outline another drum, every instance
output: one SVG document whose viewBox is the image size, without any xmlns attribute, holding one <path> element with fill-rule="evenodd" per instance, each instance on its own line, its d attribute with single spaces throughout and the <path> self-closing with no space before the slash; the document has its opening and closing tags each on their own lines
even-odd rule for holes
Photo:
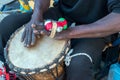
<svg viewBox="0 0 120 80">
<path fill-rule="evenodd" d="M 23 43 L 20 41 L 22 33 L 24 29 L 24 27 L 23 27 L 19 29 L 18 29 L 11 37 L 8 42 L 4 51 L 5 51 L 5 55 L 6 61 L 11 70 L 12 70 L 21 78 L 19 79 L 26 80 L 55 80 L 59 77 L 64 73 L 64 65 L 63 61 L 66 54 L 69 49 L 69 42 L 66 40 L 55 40 L 46 36 L 42 37 L 38 40 L 37 39 L 36 45 L 29 48 L 24 47 Z"/>
</svg>

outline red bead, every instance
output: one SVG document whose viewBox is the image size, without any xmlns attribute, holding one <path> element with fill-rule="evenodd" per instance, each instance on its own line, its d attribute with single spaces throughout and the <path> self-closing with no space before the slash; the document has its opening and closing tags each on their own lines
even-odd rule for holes
<svg viewBox="0 0 120 80">
<path fill-rule="evenodd" d="M 45 28 L 48 32 L 49 31 L 52 29 L 52 22 L 49 23 L 48 22 L 45 26 Z"/>
<path fill-rule="evenodd" d="M 57 24 L 58 28 L 60 25 L 60 27 L 64 27 L 67 23 L 67 21 L 65 20 L 63 21 L 58 21 Z"/>
</svg>

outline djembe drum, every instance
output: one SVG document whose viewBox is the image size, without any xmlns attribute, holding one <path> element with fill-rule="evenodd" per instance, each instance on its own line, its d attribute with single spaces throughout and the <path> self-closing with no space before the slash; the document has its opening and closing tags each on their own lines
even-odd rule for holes
<svg viewBox="0 0 120 80">
<path fill-rule="evenodd" d="M 20 79 L 25 80 L 56 80 L 56 78 L 60 77 L 64 72 L 64 65 L 63 60 L 66 54 L 69 49 L 69 42 L 66 40 L 55 40 L 46 36 L 41 37 L 40 39 L 36 41 L 36 45 L 30 48 L 28 48 L 24 47 L 23 43 L 20 41 L 22 33 L 24 29 L 24 27 L 22 27 L 19 29 L 12 35 L 7 43 L 6 48 L 4 49 L 6 61 L 11 70 L 12 70 L 18 75 Z"/>
</svg>

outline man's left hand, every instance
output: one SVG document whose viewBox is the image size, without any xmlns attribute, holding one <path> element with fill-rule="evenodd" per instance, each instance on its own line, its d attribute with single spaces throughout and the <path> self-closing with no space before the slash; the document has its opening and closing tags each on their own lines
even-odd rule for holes
<svg viewBox="0 0 120 80">
<path fill-rule="evenodd" d="M 56 32 L 54 39 L 61 40 L 70 39 L 74 36 L 70 35 L 74 33 L 71 33 L 74 31 L 70 28 L 66 29 L 68 30 L 64 30 L 61 32 Z M 39 26 L 35 26 L 31 28 L 33 28 L 33 33 L 37 35 L 45 35 L 49 36 L 50 35 L 50 31 L 46 31 L 45 29 L 41 29 Z"/>
<path fill-rule="evenodd" d="M 49 36 L 50 34 L 50 32 L 45 30 L 44 26 L 42 27 L 38 25 L 36 26 L 31 27 L 33 28 L 33 33 L 37 35 L 45 35 Z"/>
</svg>

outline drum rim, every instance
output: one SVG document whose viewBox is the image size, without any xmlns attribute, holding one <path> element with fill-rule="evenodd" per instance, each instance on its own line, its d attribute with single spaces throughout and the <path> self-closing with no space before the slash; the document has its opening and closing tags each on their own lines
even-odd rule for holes
<svg viewBox="0 0 120 80">
<path fill-rule="evenodd" d="M 56 58 L 49 64 L 43 67 L 39 68 L 35 68 L 30 70 L 30 69 L 21 68 L 14 65 L 13 65 L 8 56 L 9 52 L 9 50 L 8 50 L 10 42 L 18 31 L 19 31 L 23 28 L 24 28 L 24 24 L 23 27 L 21 27 L 19 28 L 12 34 L 7 42 L 7 43 L 4 49 L 4 54 L 6 62 L 10 69 L 19 74 L 25 75 L 28 74 L 34 74 L 40 72 L 45 72 L 49 69 L 53 69 L 54 68 L 59 64 L 60 64 L 60 63 L 65 57 L 67 53 L 70 48 L 70 40 L 66 40 L 65 45 L 63 48 L 63 50 L 62 50 L 60 55 Z M 51 67 L 52 66 L 54 67 Z"/>
</svg>

